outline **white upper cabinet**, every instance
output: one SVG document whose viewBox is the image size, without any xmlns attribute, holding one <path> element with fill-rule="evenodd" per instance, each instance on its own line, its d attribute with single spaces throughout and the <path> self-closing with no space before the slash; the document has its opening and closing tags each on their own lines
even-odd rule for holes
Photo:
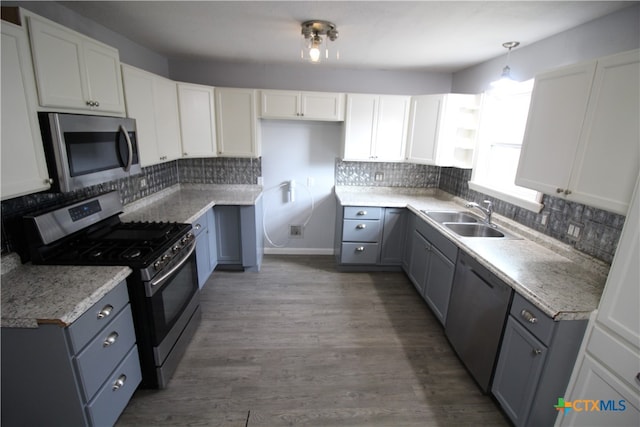
<svg viewBox="0 0 640 427">
<path fill-rule="evenodd" d="M 346 101 L 343 153 L 343 160 L 366 161 L 403 161 L 405 156 L 405 143 L 409 117 L 410 97 L 393 95 L 347 94 Z"/>
<path fill-rule="evenodd" d="M 233 88 L 219 88 L 215 87 L 215 107 L 217 131 L 218 155 L 228 157 L 244 157 L 255 158 L 260 157 L 261 151 L 259 125 L 257 118 L 257 91 L 253 89 Z"/>
<path fill-rule="evenodd" d="M 640 51 L 636 50 L 557 70 L 536 77 L 516 180 L 516 184 L 613 212 L 626 214 L 634 183 L 640 169 L 640 129 L 637 124 L 640 113 Z"/>
<path fill-rule="evenodd" d="M 49 189 L 50 185 L 36 110 L 36 91 L 33 70 L 25 29 L 3 21 L 1 27 L 2 32 L 1 47 L 1 82 L 2 92 L 0 113 L 2 118 L 1 135 L 1 200 Z"/>
<path fill-rule="evenodd" d="M 344 99 L 344 94 L 338 93 L 314 92 L 280 91 L 272 90 L 261 90 L 261 118 L 270 119 L 285 119 L 308 120 L 331 121 L 340 121 L 344 120 L 344 113 L 343 109 Z"/>
<path fill-rule="evenodd" d="M 480 95 L 452 94 L 438 94 L 436 95 L 425 95 L 412 97 L 406 160 L 413 163 L 443 166 L 452 166 L 471 169 L 479 120 Z"/>
<path fill-rule="evenodd" d="M 136 119 L 136 127 L 141 166 L 147 166 L 177 159 L 181 156 L 180 127 L 176 83 L 172 81 L 145 71 L 123 64 L 122 69 L 126 98 L 127 116 Z"/>
<path fill-rule="evenodd" d="M 41 107 L 64 108 L 86 112 L 124 114 L 125 110 L 123 90 L 118 50 L 84 36 L 67 28 L 40 17 L 28 14 L 28 19 L 31 47 L 37 84 L 39 100 Z"/>
<path fill-rule="evenodd" d="M 182 157 L 212 157 L 217 155 L 215 118 L 214 105 L 214 87 L 183 83 L 178 83 L 178 100 L 180 116 L 180 123 L 182 146 Z"/>
</svg>

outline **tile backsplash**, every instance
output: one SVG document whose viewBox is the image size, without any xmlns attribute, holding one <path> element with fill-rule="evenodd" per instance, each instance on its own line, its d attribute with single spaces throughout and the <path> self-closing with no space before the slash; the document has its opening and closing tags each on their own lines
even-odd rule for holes
<svg viewBox="0 0 640 427">
<path fill-rule="evenodd" d="M 179 182 L 184 183 L 213 184 L 257 184 L 258 177 L 262 176 L 261 158 L 256 159 L 252 158 L 196 158 L 192 159 L 182 159 L 178 161 Z"/>
<path fill-rule="evenodd" d="M 343 161 L 336 158 L 335 173 L 335 185 L 356 186 L 412 187 L 438 188 L 440 179 L 440 167 L 433 166 L 403 163 L 359 162 Z"/>
<path fill-rule="evenodd" d="M 535 213 L 503 201 L 469 189 L 468 182 L 471 178 L 471 170 L 442 167 L 440 173 L 440 179 L 439 188 L 463 199 L 480 203 L 484 200 L 489 200 L 493 202 L 494 211 L 499 214 L 572 246 L 578 250 L 606 262 L 611 264 L 620 236 L 625 218 L 624 216 L 544 194 L 542 202 L 544 207 L 540 213 Z M 580 232 L 576 238 L 568 234 L 570 226 L 579 228 Z"/>
</svg>

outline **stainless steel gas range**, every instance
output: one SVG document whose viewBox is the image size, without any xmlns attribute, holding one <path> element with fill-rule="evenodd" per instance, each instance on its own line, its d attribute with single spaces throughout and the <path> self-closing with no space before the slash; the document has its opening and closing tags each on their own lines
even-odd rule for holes
<svg viewBox="0 0 640 427">
<path fill-rule="evenodd" d="M 119 215 L 123 210 L 118 191 L 113 191 L 50 211 L 24 217 L 31 259 L 34 264 L 89 265 L 127 265 L 133 270 L 127 281 L 143 377 L 141 388 L 165 388 L 201 320 L 196 264 L 195 241 L 190 224 L 159 222 L 121 222 Z"/>
</svg>

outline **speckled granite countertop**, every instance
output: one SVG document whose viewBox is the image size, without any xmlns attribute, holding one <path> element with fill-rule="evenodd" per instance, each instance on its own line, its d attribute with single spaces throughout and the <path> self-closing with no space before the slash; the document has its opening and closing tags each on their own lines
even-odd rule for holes
<svg viewBox="0 0 640 427">
<path fill-rule="evenodd" d="M 463 200 L 436 189 L 416 189 L 373 187 L 336 187 L 335 192 L 339 203 L 346 206 L 406 207 L 439 230 L 449 239 L 495 274 L 542 311 L 556 320 L 587 319 L 592 311 L 596 309 L 606 280 L 609 266 L 605 263 L 581 253 L 571 247 L 532 230 L 506 218 L 494 214 L 494 222 L 523 239 L 461 238 L 424 214 L 420 210 L 466 210 Z"/>
<path fill-rule="evenodd" d="M 129 267 L 115 266 L 104 267 L 86 266 L 51 266 L 26 264 L 17 266 L 1 276 L 0 296 L 1 300 L 1 327 L 37 328 L 39 324 L 57 324 L 64 327 L 72 323 L 101 298 L 125 279 L 132 271 Z M 2 263 L 13 261 L 3 257 Z"/>
<path fill-rule="evenodd" d="M 185 223 L 192 223 L 209 209 L 216 205 L 254 205 L 262 193 L 262 187 L 257 185 L 228 185 L 206 184 L 181 184 L 166 191 L 126 206 L 124 214 L 120 216 L 123 221 L 169 221 Z"/>
</svg>

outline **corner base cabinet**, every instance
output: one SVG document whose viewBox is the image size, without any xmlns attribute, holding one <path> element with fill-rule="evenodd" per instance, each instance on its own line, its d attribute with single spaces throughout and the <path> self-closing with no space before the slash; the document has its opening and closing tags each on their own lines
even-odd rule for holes
<svg viewBox="0 0 640 427">
<path fill-rule="evenodd" d="M 141 372 L 131 311 L 126 284 L 124 280 L 69 326 L 63 327 L 57 324 L 43 324 L 35 328 L 2 328 L 2 425 L 81 426 L 109 426 L 115 423 L 141 381 Z"/>
</svg>

